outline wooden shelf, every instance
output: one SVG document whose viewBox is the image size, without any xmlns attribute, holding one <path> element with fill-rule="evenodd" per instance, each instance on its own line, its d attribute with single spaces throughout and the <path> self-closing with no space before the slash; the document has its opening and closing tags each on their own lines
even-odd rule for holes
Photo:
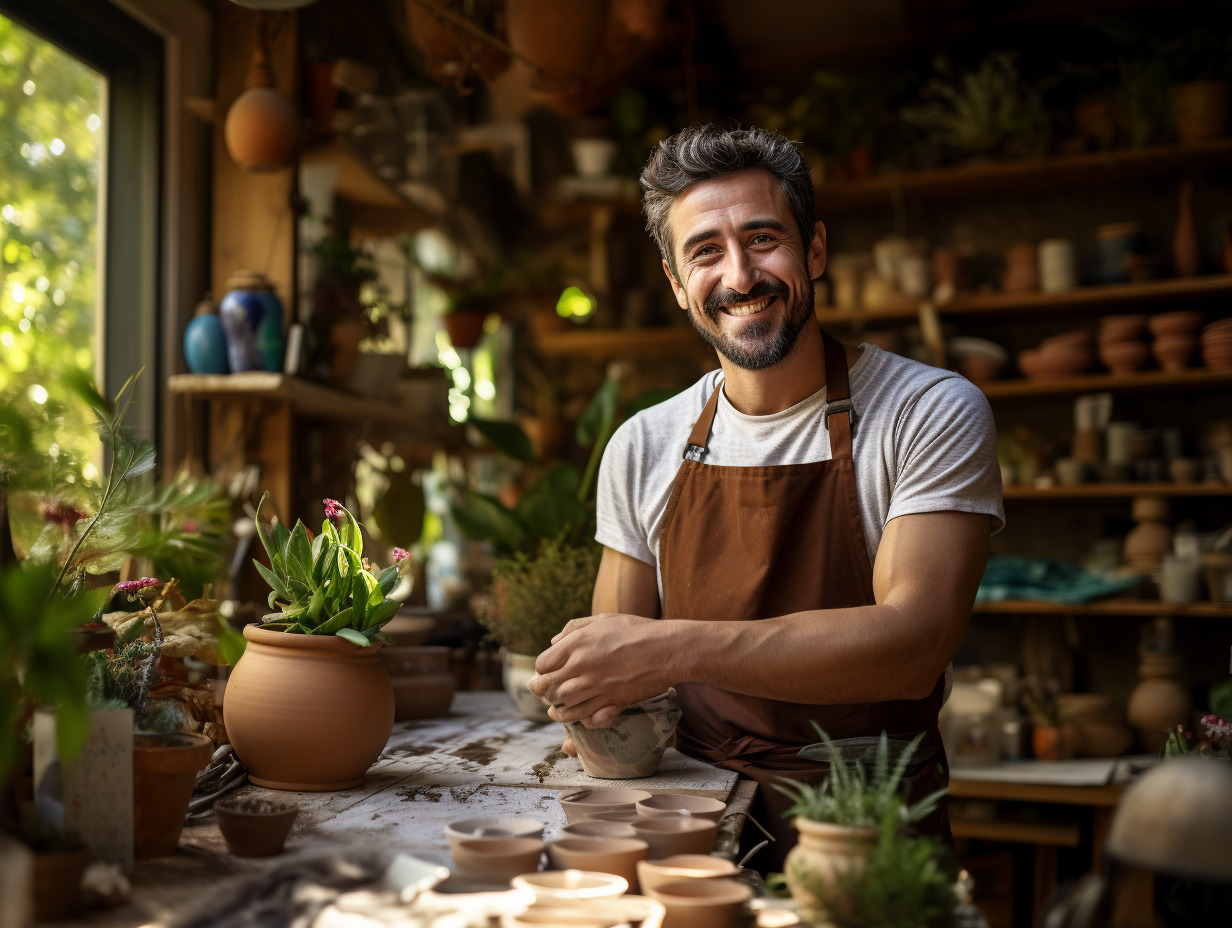
<svg viewBox="0 0 1232 928">
<path fill-rule="evenodd" d="M 1004 500 L 1079 499 L 1128 498 L 1143 495 L 1170 497 L 1232 497 L 1232 483 L 1203 483 L 1189 484 L 1163 483 L 1092 483 L 1041 488 L 1025 486 L 1010 486 L 1003 489 Z"/>
<path fill-rule="evenodd" d="M 1232 370 L 1215 370 L 1202 368 L 1173 373 L 1155 370 L 1136 372 L 1130 375 L 1092 374 L 1049 380 L 1014 379 L 983 384 L 981 389 L 989 399 L 1010 399 L 1097 392 L 1142 392 L 1199 390 L 1210 387 L 1232 387 Z"/>
<path fill-rule="evenodd" d="M 958 838 L 1061 847 L 1078 847 L 1082 831 L 1076 822 L 1029 822 L 994 820 L 967 820 L 951 817 L 950 824 L 954 837 Z"/>
<path fill-rule="evenodd" d="M 682 354 L 714 357 L 714 352 L 692 327 L 675 326 L 659 328 L 633 329 L 575 329 L 541 334 L 534 343 L 541 354 L 552 357 L 576 356 L 598 360 L 611 359 L 651 359 L 676 357 Z"/>
<path fill-rule="evenodd" d="M 1156 601 L 1115 599 L 1079 604 L 1070 604 L 1032 600 L 1010 600 L 988 603 L 977 603 L 973 608 L 973 614 L 1000 615 L 1058 615 L 1077 616 L 1100 615 L 1107 616 L 1152 618 L 1156 617 L 1232 619 L 1232 603 L 1203 602 L 1184 604 L 1173 604 Z"/>
<path fill-rule="evenodd" d="M 1081 287 L 1057 293 L 998 293 L 963 295 L 948 303 L 933 306 L 939 314 L 945 316 L 1011 315 L 1091 309 L 1101 312 L 1108 308 L 1154 303 L 1165 303 L 1178 299 L 1214 298 L 1232 295 L 1232 275 L 1220 274 L 1188 278 L 1171 279 L 1130 284 Z M 850 312 L 827 308 L 819 310 L 817 314 L 822 324 L 851 326 L 875 322 L 913 319 L 919 314 L 920 304 L 913 302 L 897 302 L 884 307 Z"/>
<path fill-rule="evenodd" d="M 434 218 L 412 203 L 376 172 L 352 143 L 342 136 L 335 136 L 326 142 L 303 152 L 301 162 L 306 165 L 327 164 L 337 167 L 336 195 L 348 205 L 351 229 L 357 234 L 391 235 L 415 231 L 435 224 Z"/>
<path fill-rule="evenodd" d="M 1232 164 L 1232 139 L 1220 139 L 1182 146 L 1167 146 L 1045 158 L 1037 160 L 978 164 L 923 172 L 881 176 L 855 181 L 823 184 L 815 192 L 820 219 L 837 212 L 888 206 L 905 197 L 951 199 L 1083 185 L 1111 185 Z"/>
</svg>

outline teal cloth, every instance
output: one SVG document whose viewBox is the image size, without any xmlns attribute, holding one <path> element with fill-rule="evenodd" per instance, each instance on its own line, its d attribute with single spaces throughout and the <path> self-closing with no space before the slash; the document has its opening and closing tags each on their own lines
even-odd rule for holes
<svg viewBox="0 0 1232 928">
<path fill-rule="evenodd" d="M 1137 586 L 1141 581 L 1141 576 L 1115 577 L 1091 572 L 1071 563 L 1055 559 L 1037 559 L 1014 557 L 991 557 L 976 595 L 976 603 L 989 603 L 1007 600 L 1024 599 L 1073 604 L 1079 604 L 1101 599 Z"/>
</svg>

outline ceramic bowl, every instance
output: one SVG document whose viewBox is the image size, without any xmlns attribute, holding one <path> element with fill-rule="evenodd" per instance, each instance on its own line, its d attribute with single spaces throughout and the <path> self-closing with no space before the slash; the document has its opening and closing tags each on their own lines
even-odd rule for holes
<svg viewBox="0 0 1232 928">
<path fill-rule="evenodd" d="M 1215 370 L 1225 370 L 1232 369 L 1232 345 L 1221 346 L 1203 345 L 1202 350 L 1202 359 L 1205 366 Z"/>
<path fill-rule="evenodd" d="M 1051 353 L 1063 349 L 1082 348 L 1089 349 L 1092 342 L 1092 333 L 1088 330 L 1083 329 L 1071 331 L 1043 339 L 1039 344 L 1039 349 L 1047 353 Z"/>
<path fill-rule="evenodd" d="M 601 838 L 632 838 L 637 837 L 632 824 L 628 822 L 606 821 L 592 819 L 567 824 L 560 829 L 560 836 L 564 837 Z"/>
<path fill-rule="evenodd" d="M 718 824 L 708 819 L 672 817 L 643 817 L 632 823 L 636 837 L 647 842 L 650 849 L 648 857 L 658 858 L 682 854 L 706 854 L 712 851 L 717 839 Z"/>
<path fill-rule="evenodd" d="M 688 880 L 660 885 L 648 895 L 664 904 L 667 914 L 665 921 L 672 928 L 731 928 L 743 922 L 743 909 L 754 895 L 750 886 L 732 879 L 717 878 L 713 879 Z"/>
<path fill-rule="evenodd" d="M 587 838 L 565 837 L 548 844 L 548 853 L 553 868 L 561 870 L 577 869 L 615 874 L 625 879 L 630 887 L 636 888 L 636 862 L 648 858 L 649 846 L 646 841 L 633 838 Z"/>
<path fill-rule="evenodd" d="M 507 884 L 517 875 L 538 871 L 545 845 L 542 840 L 534 838 L 509 838 L 505 839 L 468 839 L 452 844 L 452 854 L 456 867 L 455 874 L 463 878 L 495 884 Z"/>
<path fill-rule="evenodd" d="M 662 928 L 666 910 L 662 903 L 645 896 L 627 894 L 584 903 L 534 905 L 518 915 L 502 915 L 501 928 L 540 928 L 544 926 L 557 926 L 561 928 L 614 928 L 618 926 L 636 925 L 640 928 Z"/>
<path fill-rule="evenodd" d="M 1135 340 L 1140 338 L 1147 332 L 1147 316 L 1143 314 L 1106 316 L 1101 319 L 1099 330 L 1100 340 Z"/>
<path fill-rule="evenodd" d="M 579 722 L 566 722 L 564 726 L 575 744 L 584 771 L 591 777 L 607 779 L 639 779 L 654 775 L 665 751 L 673 738 L 682 710 L 674 704 L 672 692 L 639 703 L 623 711 L 610 728 L 588 729 Z"/>
<path fill-rule="evenodd" d="M 1128 374 L 1141 368 L 1146 362 L 1151 352 L 1145 343 L 1138 341 L 1106 342 L 1101 341 L 1098 350 L 1100 360 L 1111 372 L 1118 374 Z"/>
<path fill-rule="evenodd" d="M 1154 336 L 1170 335 L 1194 335 L 1202 326 L 1204 317 L 1202 312 L 1194 310 L 1184 310 L 1153 315 L 1148 320 L 1148 328 Z"/>
<path fill-rule="evenodd" d="M 1072 353 L 1068 351 L 1046 354 L 1038 350 L 1027 349 L 1018 353 L 1018 364 L 1020 369 L 1027 378 L 1034 380 L 1058 379 L 1082 373 L 1090 366 L 1093 355 L 1089 350 L 1079 349 Z"/>
<path fill-rule="evenodd" d="M 683 794 L 664 793 L 653 795 L 635 804 L 639 815 L 650 817 L 703 817 L 715 822 L 720 821 L 727 808 L 724 802 L 716 798 Z"/>
<path fill-rule="evenodd" d="M 1152 343 L 1152 352 L 1162 368 L 1167 371 L 1175 372 L 1186 369 L 1198 345 L 1198 340 L 1194 335 L 1180 334 L 1165 334 L 1156 336 Z"/>
<path fill-rule="evenodd" d="M 565 813 L 566 821 L 570 823 L 596 817 L 600 814 L 610 813 L 636 815 L 636 803 L 651 796 L 648 791 L 618 787 L 597 787 L 563 790 L 556 796 Z"/>
<path fill-rule="evenodd" d="M 214 805 L 216 820 L 231 854 L 244 857 L 268 857 L 281 853 L 290 830 L 298 814 L 298 807 L 293 804 L 273 802 L 261 799 L 233 797 L 219 800 Z"/>
<path fill-rule="evenodd" d="M 641 890 L 644 894 L 670 883 L 692 880 L 735 877 L 741 870 L 736 864 L 724 858 L 707 855 L 687 854 L 670 856 L 662 859 L 650 859 L 638 862 L 637 869 Z"/>
<path fill-rule="evenodd" d="M 444 830 L 452 851 L 457 842 L 469 840 L 503 840 L 513 838 L 524 838 L 543 839 L 545 823 L 525 818 L 507 816 L 505 817 L 485 817 L 457 820 L 446 825 Z"/>
<path fill-rule="evenodd" d="M 999 378 L 1005 366 L 1005 362 L 978 356 L 960 356 L 955 359 L 955 367 L 958 372 L 973 383 L 979 385 L 989 383 Z"/>
<path fill-rule="evenodd" d="M 629 881 L 612 873 L 569 869 L 563 870 L 524 873 L 514 877 L 511 882 L 515 888 L 529 891 L 535 899 L 535 905 L 557 905 L 573 903 L 580 900 L 609 899 L 624 894 L 629 887 Z"/>
</svg>

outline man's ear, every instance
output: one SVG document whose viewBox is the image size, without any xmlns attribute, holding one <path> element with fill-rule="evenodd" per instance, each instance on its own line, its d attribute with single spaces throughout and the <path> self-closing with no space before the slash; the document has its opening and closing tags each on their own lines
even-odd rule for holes
<svg viewBox="0 0 1232 928">
<path fill-rule="evenodd" d="M 687 295 L 684 286 L 677 279 L 666 260 L 662 260 L 661 263 L 662 268 L 672 288 L 678 304 L 681 309 L 688 309 Z"/>
<path fill-rule="evenodd" d="M 815 224 L 813 237 L 809 245 L 807 256 L 807 266 L 810 279 L 815 280 L 821 277 L 825 269 L 827 261 L 827 233 L 824 225 L 819 219 Z"/>
</svg>

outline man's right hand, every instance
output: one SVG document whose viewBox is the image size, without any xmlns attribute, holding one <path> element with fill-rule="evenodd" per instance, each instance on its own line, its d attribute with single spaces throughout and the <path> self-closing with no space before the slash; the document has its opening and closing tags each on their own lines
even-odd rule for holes
<svg viewBox="0 0 1232 928">
<path fill-rule="evenodd" d="M 577 749 L 572 739 L 569 735 L 566 735 L 561 745 L 560 750 L 567 755 L 576 758 L 578 755 Z"/>
</svg>

